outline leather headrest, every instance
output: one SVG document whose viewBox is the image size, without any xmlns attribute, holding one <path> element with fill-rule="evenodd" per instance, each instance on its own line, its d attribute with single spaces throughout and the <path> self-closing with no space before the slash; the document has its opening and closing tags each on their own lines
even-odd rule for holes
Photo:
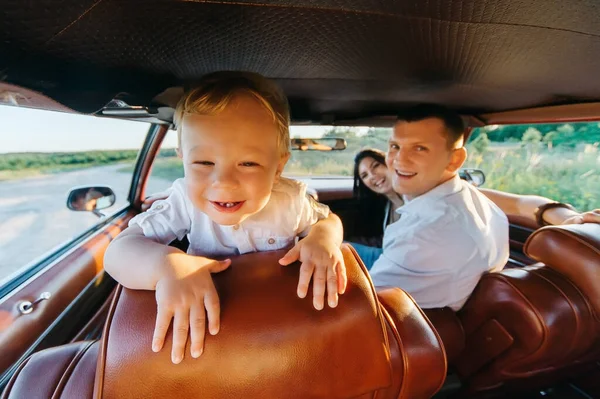
<svg viewBox="0 0 600 399">
<path fill-rule="evenodd" d="M 594 307 L 596 314 L 600 316 L 600 224 L 574 224 L 572 225 L 548 226 L 534 232 L 528 239 L 524 247 L 524 252 L 531 258 L 559 272 L 576 284 L 588 298 Z"/>
<path fill-rule="evenodd" d="M 232 266 L 227 270 L 213 276 L 221 302 L 221 330 L 215 337 L 207 334 L 204 353 L 197 359 L 190 358 L 188 344 L 183 362 L 177 365 L 170 363 L 171 331 L 160 354 L 151 352 L 151 342 L 156 314 L 156 304 L 153 292 L 128 290 L 120 287 L 111 308 L 103 338 L 96 379 L 95 397 L 114 398 L 182 398 L 189 397 L 220 398 L 344 398 L 353 397 L 391 385 L 390 353 L 382 316 L 373 287 L 362 264 L 358 262 L 350 249 L 344 246 L 343 251 L 349 282 L 346 293 L 340 297 L 338 308 L 318 311 L 313 308 L 311 293 L 304 300 L 296 296 L 299 264 L 282 267 L 277 263 L 286 251 L 254 253 L 232 258 Z"/>
</svg>

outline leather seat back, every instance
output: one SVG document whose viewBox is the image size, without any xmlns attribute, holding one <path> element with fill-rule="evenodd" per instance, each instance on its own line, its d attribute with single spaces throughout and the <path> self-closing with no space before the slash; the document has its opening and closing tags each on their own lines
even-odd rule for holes
<svg viewBox="0 0 600 399">
<path fill-rule="evenodd" d="M 311 294 L 302 300 L 296 296 L 298 268 L 276 266 L 283 252 L 274 252 L 246 255 L 234 260 L 230 269 L 213 276 L 221 303 L 221 329 L 217 336 L 207 335 L 203 355 L 196 360 L 189 356 L 189 341 L 183 363 L 176 365 L 170 362 L 170 349 L 158 353 L 151 352 L 151 342 L 156 314 L 156 306 L 153 292 L 142 292 L 123 289 L 118 292 L 102 341 L 96 388 L 103 398 L 137 397 L 154 398 L 181 397 L 193 397 L 197 392 L 208 398 L 272 397 L 305 398 L 348 398 L 389 386 L 391 382 L 391 369 L 388 339 L 374 289 L 359 267 L 348 268 L 351 284 L 335 309 L 326 308 L 319 312 L 313 308 Z M 172 336 L 170 332 L 164 346 L 170 348 Z M 348 264 L 352 261 L 352 254 L 346 251 Z"/>
<path fill-rule="evenodd" d="M 526 254 L 535 260 L 545 262 L 521 268 L 507 269 L 500 272 L 484 275 L 476 289 L 459 314 L 466 336 L 466 348 L 455 364 L 463 380 L 471 391 L 483 391 L 504 386 L 508 388 L 515 386 L 537 386 L 551 383 L 566 370 L 576 368 L 598 359 L 599 341 L 598 305 L 600 300 L 599 278 L 600 264 L 599 248 L 600 226 L 596 225 L 548 226 L 532 234 L 525 245 Z"/>
<path fill-rule="evenodd" d="M 594 224 L 585 224 L 581 225 L 570 225 L 546 227 L 534 232 L 526 243 L 524 249 L 528 256 L 565 276 L 579 288 L 593 307 L 596 320 L 600 321 L 600 225 Z"/>
<path fill-rule="evenodd" d="M 91 347 L 99 352 L 94 384 L 91 372 L 76 373 L 72 370 L 89 370 L 89 356 L 73 356 L 70 362 L 61 360 L 80 349 L 77 343 L 36 353 L 12 380 L 3 398 L 36 397 L 37 392 L 54 392 L 54 398 L 89 397 L 93 386 L 93 398 L 267 398 L 274 397 L 297 398 L 372 398 L 383 399 L 430 398 L 442 386 L 446 372 L 446 359 L 439 337 L 410 296 L 400 290 L 386 294 L 379 300 L 360 260 L 352 248 L 343 247 L 349 280 L 348 288 L 336 309 L 314 310 L 311 298 L 300 299 L 295 295 L 298 276 L 298 265 L 282 267 L 276 263 L 285 251 L 249 254 L 233 259 L 232 269 L 213 276 L 221 299 L 221 331 L 215 336 L 207 336 L 204 354 L 196 360 L 187 355 L 182 364 L 174 365 L 170 360 L 171 337 L 161 353 L 153 353 L 150 348 L 156 305 L 153 293 L 119 288 L 112 305 L 102 342 Z M 42 366 L 53 370 L 40 372 Z M 71 387 L 68 391 L 60 390 L 62 386 Z"/>
</svg>

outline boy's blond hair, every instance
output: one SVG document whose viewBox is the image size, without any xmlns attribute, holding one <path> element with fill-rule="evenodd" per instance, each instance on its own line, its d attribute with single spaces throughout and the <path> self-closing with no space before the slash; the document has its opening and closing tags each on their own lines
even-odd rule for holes
<svg viewBox="0 0 600 399">
<path fill-rule="evenodd" d="M 178 103 L 174 116 L 174 120 L 178 133 L 178 147 L 181 143 L 181 128 L 183 116 L 187 113 L 205 115 L 214 115 L 225 109 L 237 95 L 248 95 L 256 99 L 270 114 L 279 131 L 278 144 L 282 156 L 289 155 L 290 138 L 289 131 L 289 108 L 286 96 L 283 92 L 275 83 L 256 73 L 235 71 L 223 71 L 209 74 L 202 77 L 193 88 L 187 90 Z"/>
</svg>

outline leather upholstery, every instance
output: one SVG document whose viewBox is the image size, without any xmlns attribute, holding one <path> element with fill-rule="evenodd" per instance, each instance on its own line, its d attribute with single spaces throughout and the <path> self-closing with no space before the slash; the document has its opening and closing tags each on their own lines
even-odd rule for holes
<svg viewBox="0 0 600 399">
<path fill-rule="evenodd" d="M 527 242 L 524 249 L 530 258 L 545 264 L 560 273 L 576 284 L 593 306 L 596 319 L 600 321 L 600 224 L 585 224 L 583 225 L 570 225 L 546 227 L 534 232 Z"/>
<path fill-rule="evenodd" d="M 275 262 L 285 251 L 250 254 L 234 259 L 232 267 L 214 278 L 221 300 L 221 330 L 217 336 L 207 336 L 204 354 L 198 359 L 185 358 L 181 365 L 171 364 L 168 349 L 156 354 L 149 350 L 155 314 L 155 301 L 152 293 L 119 288 L 113 302 L 100 348 L 94 382 L 92 373 L 77 374 L 78 382 L 70 380 L 76 374 L 68 370 L 88 370 L 89 364 L 65 367 L 67 354 L 78 352 L 80 343 L 36 353 L 12 380 L 5 397 L 31 397 L 31 381 L 41 375 L 58 377 L 43 379 L 39 384 L 44 393 L 54 389 L 57 379 L 70 389 L 78 384 L 81 394 L 61 397 L 87 397 L 93 387 L 94 397 L 113 398 L 119 397 L 168 398 L 202 397 L 209 398 L 255 398 L 274 397 L 297 398 L 429 398 L 439 389 L 445 377 L 446 368 L 445 357 L 439 338 L 412 299 L 401 290 L 383 295 L 380 304 L 365 269 L 352 248 L 345 247 L 343 251 L 348 271 L 349 286 L 336 309 L 313 310 L 310 300 L 295 297 L 298 265 L 282 267 Z M 39 367 L 46 367 L 53 371 L 37 374 L 28 372 Z M 171 347 L 171 335 L 165 345 Z"/>
<path fill-rule="evenodd" d="M 471 297 L 458 314 L 466 335 L 466 348 L 454 363 L 463 381 L 470 391 L 482 391 L 500 387 L 509 389 L 518 386 L 531 386 L 551 383 L 566 370 L 584 366 L 600 359 L 600 324 L 598 318 L 600 299 L 599 273 L 600 269 L 600 226 L 596 225 L 548 226 L 535 232 L 528 240 L 525 246 L 526 254 L 533 259 L 544 262 L 521 268 L 514 268 L 484 275 Z"/>
<path fill-rule="evenodd" d="M 423 309 L 424 313 L 428 318 L 442 340 L 445 350 L 449 365 L 452 365 L 465 348 L 465 333 L 461 322 L 454 311 L 450 308 L 446 307 L 445 308 Z"/>
<path fill-rule="evenodd" d="M 82 341 L 75 343 L 61 346 L 38 352 L 23 363 L 16 373 L 16 377 L 11 380 L 2 395 L 2 399 L 42 398 L 65 399 L 77 398 L 79 399 L 92 398 L 94 377 L 96 368 L 98 349 L 98 341 Z"/>
</svg>

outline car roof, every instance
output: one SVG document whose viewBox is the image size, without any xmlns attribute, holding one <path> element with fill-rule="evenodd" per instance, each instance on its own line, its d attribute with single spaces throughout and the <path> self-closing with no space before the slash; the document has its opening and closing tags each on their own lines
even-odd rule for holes
<svg viewBox="0 0 600 399">
<path fill-rule="evenodd" d="M 507 111 L 536 109 L 559 104 L 561 112 L 571 104 L 591 104 L 595 114 L 600 100 L 600 26 L 597 22 L 600 5 L 594 0 L 580 0 L 573 6 L 562 1 L 530 0 L 439 0 L 419 1 L 343 0 L 248 0 L 190 1 L 88 0 L 38 1 L 6 0 L 0 9 L 0 69 L 4 82 L 38 92 L 77 112 L 97 112 L 115 98 L 130 106 L 155 106 L 172 105 L 172 94 L 204 74 L 219 70 L 250 70 L 276 80 L 288 95 L 294 123 L 357 124 L 385 119 L 407 105 L 423 102 L 444 104 L 485 124 Z M 169 112 L 158 119 L 169 120 Z"/>
</svg>

